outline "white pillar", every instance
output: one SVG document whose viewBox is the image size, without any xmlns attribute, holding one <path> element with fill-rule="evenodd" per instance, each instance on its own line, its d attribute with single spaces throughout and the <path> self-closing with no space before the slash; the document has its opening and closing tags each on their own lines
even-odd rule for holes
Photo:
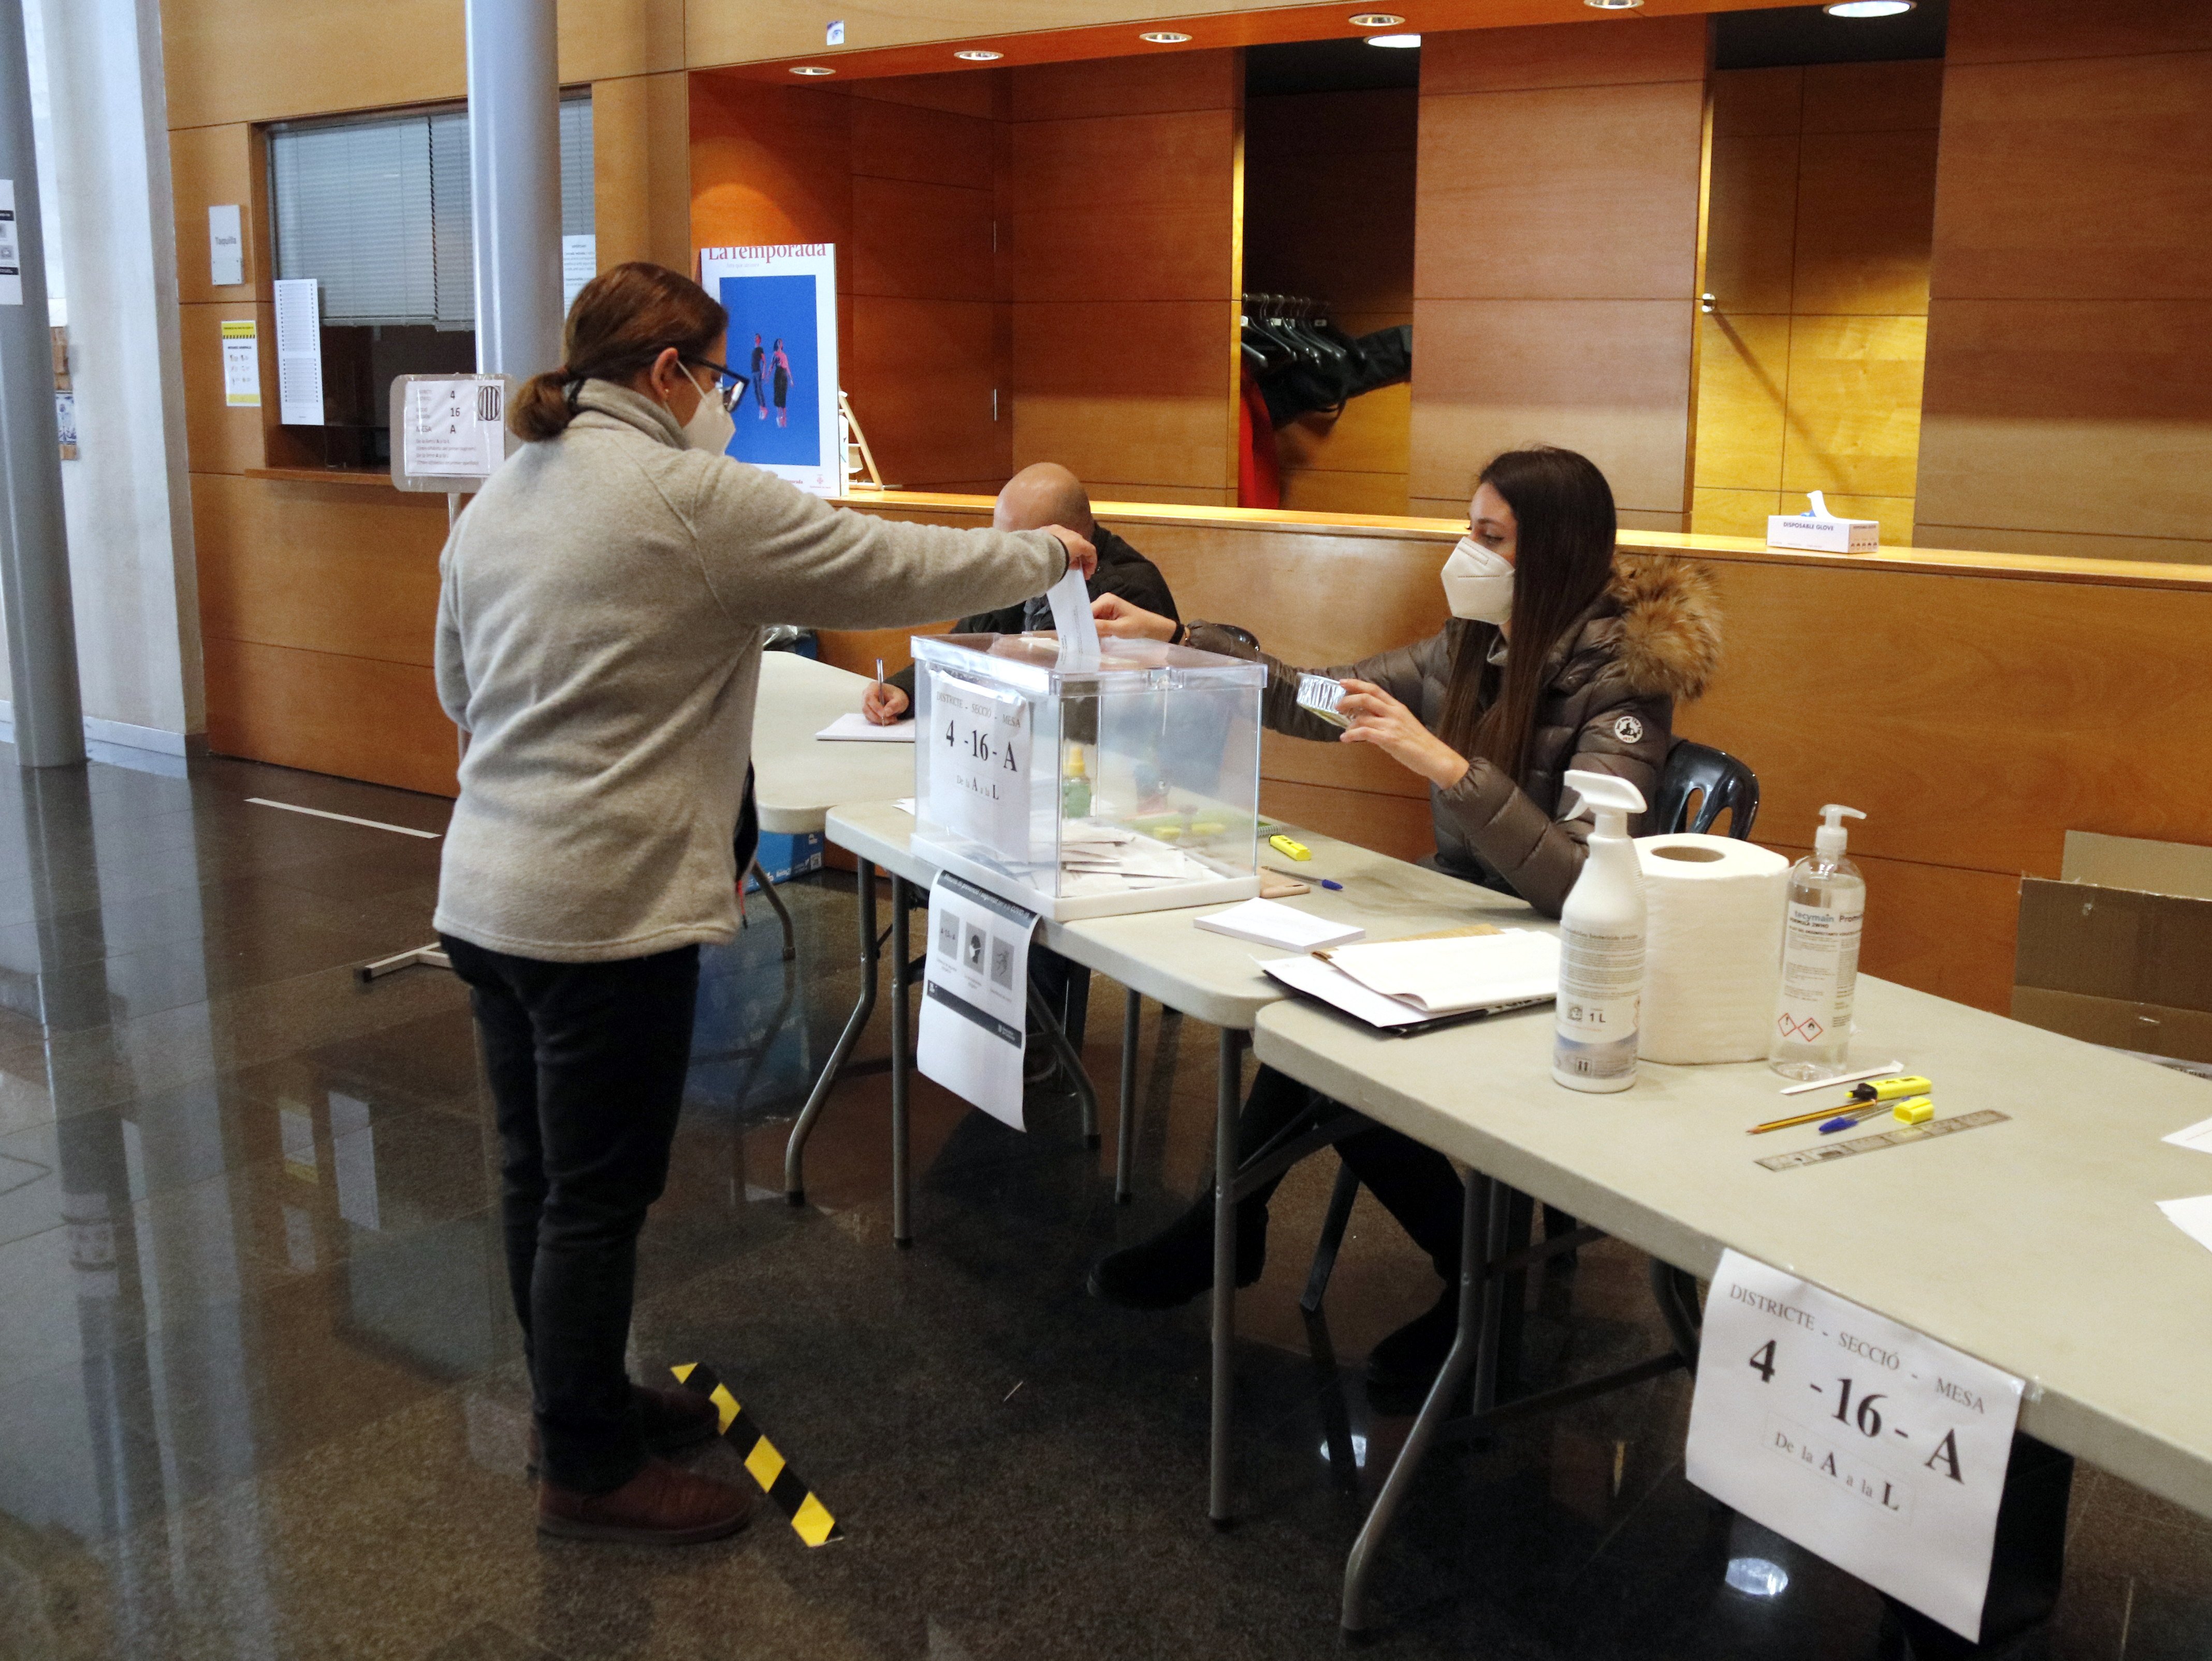
<svg viewBox="0 0 2212 1661">
<path fill-rule="evenodd" d="M 3 596 L 18 761 L 26 768 L 74 765 L 85 759 L 53 383 L 40 203 L 21 0 L 0 0 L 0 176 L 11 186 L 15 269 L 0 280 L 0 598 Z"/>
<path fill-rule="evenodd" d="M 554 368 L 562 360 L 562 320 L 556 0 L 466 0 L 467 70 L 473 215 L 478 372 L 521 378 Z"/>
</svg>

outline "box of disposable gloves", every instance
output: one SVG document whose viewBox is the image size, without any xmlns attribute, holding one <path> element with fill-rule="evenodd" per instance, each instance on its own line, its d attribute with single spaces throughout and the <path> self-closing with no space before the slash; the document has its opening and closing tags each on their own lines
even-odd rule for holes
<svg viewBox="0 0 2212 1661">
<path fill-rule="evenodd" d="M 1872 552 L 1878 549 L 1878 520 L 1843 518 L 1829 512 L 1820 491 L 1809 492 L 1810 510 L 1803 514 L 1769 515 L 1766 542 L 1771 547 L 1841 553 Z"/>
</svg>

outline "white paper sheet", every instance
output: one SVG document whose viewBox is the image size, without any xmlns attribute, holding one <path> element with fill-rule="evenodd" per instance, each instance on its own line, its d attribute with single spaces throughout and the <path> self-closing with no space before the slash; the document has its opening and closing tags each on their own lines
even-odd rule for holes
<svg viewBox="0 0 2212 1661">
<path fill-rule="evenodd" d="M 1722 1501 L 1972 1640 L 1978 1636 L 1997 1514 L 2022 1386 L 2021 1380 L 1797 1278 L 1729 1250 L 1724 1254 L 1706 1303 L 1685 1463 L 1689 1481 Z"/>
<path fill-rule="evenodd" d="M 276 279 L 272 283 L 281 421 L 283 424 L 323 425 L 325 420 L 320 338 L 319 286 L 315 278 Z"/>
<path fill-rule="evenodd" d="M 863 713 L 855 711 L 842 715 L 815 735 L 818 741 L 838 741 L 913 744 L 915 740 L 915 723 L 910 719 L 884 727 L 870 722 Z"/>
<path fill-rule="evenodd" d="M 2160 1210 L 2172 1222 L 2200 1244 L 2212 1250 L 2212 1195 L 2158 1202 Z"/>
<path fill-rule="evenodd" d="M 210 238 L 210 286 L 240 286 L 244 281 L 241 204 L 210 204 L 207 210 Z"/>
<path fill-rule="evenodd" d="M 1322 959 L 1302 953 L 1261 962 L 1261 967 L 1271 977 L 1294 989 L 1313 995 L 1374 1026 L 1384 1029 L 1410 1025 L 1431 1019 L 1419 1009 L 1372 991 Z"/>
<path fill-rule="evenodd" d="M 921 1073 L 1017 1129 L 1023 1129 L 1024 1059 L 1026 1037 L 1027 956 L 1037 917 L 954 875 L 940 873 L 932 889 L 927 924 L 924 989 L 916 1060 Z"/>
<path fill-rule="evenodd" d="M 1253 898 L 1215 914 L 1194 918 L 1195 928 L 1293 952 L 1309 952 L 1317 947 L 1352 943 L 1364 937 L 1364 928 L 1321 916 L 1264 898 Z"/>
<path fill-rule="evenodd" d="M 222 320 L 220 330 L 226 406 L 230 407 L 258 407 L 261 405 L 257 323 L 252 319 Z"/>
<path fill-rule="evenodd" d="M 1097 661 L 1100 652 L 1099 639 L 1085 578 L 1079 569 L 1071 565 L 1061 579 L 1047 593 L 1063 662 L 1072 658 Z"/>
<path fill-rule="evenodd" d="M 2212 1153 L 2212 1118 L 2209 1118 L 2170 1134 L 2161 1139 L 2165 1142 L 2201 1152 Z"/>
<path fill-rule="evenodd" d="M 1559 977 L 1559 941 L 1554 935 L 1513 928 L 1493 934 L 1357 944 L 1332 950 L 1329 959 L 1336 968 L 1381 995 L 1398 999 L 1431 1016 L 1556 994 Z"/>
<path fill-rule="evenodd" d="M 496 378 L 466 376 L 449 379 L 416 379 L 407 383 L 401 444 L 403 469 L 410 476 L 476 479 L 488 478 L 505 458 L 503 386 Z"/>
</svg>

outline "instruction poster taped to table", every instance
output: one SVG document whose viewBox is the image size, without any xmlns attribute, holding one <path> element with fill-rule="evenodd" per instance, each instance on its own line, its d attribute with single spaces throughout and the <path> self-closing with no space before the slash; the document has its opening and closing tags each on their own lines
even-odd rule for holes
<svg viewBox="0 0 2212 1661">
<path fill-rule="evenodd" d="M 1708 1494 L 1975 1642 L 1978 1640 L 1996 1521 L 2022 1389 L 2021 1380 L 1784 1272 L 1729 1250 L 1712 1281 L 1705 1315 L 1686 1457 L 1687 1478 Z"/>
<path fill-rule="evenodd" d="M 1025 1129 L 1023 1105 L 1028 976 L 1027 958 L 1037 918 L 1033 915 L 954 875 L 939 873 L 932 890 L 928 916 L 924 992 L 916 1062 L 921 1073 L 1017 1129 Z"/>
</svg>

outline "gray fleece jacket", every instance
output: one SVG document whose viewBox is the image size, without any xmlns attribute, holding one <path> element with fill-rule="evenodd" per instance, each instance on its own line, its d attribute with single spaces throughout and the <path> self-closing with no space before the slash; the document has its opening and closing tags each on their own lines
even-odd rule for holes
<svg viewBox="0 0 2212 1661">
<path fill-rule="evenodd" d="M 501 466 L 463 514 L 443 551 L 435 661 L 440 701 L 468 740 L 442 860 L 435 928 L 490 950 L 562 963 L 623 959 L 732 937 L 736 926 L 732 841 L 748 762 L 763 626 L 779 623 L 860 630 L 915 624 L 1018 603 L 1048 588 L 1066 569 L 1066 551 L 1050 534 L 925 527 L 838 510 L 755 467 L 684 447 L 679 429 L 662 405 L 620 386 L 594 380 L 581 390 L 579 416 L 559 437 L 527 445 Z"/>
</svg>

